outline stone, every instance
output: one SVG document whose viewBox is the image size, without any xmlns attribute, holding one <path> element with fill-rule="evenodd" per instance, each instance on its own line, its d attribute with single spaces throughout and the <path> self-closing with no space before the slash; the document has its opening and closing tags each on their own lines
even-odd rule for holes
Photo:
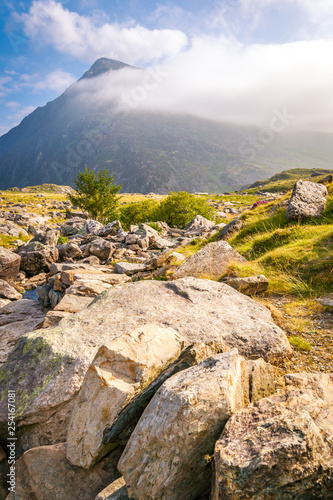
<svg viewBox="0 0 333 500">
<path fill-rule="evenodd" d="M 109 241 L 105 240 L 101 238 L 97 238 L 99 239 L 96 239 L 92 242 L 88 244 L 86 249 L 85 250 L 85 255 L 93 255 L 97 257 L 102 261 L 106 261 L 111 258 L 116 249 L 114 245 Z"/>
<path fill-rule="evenodd" d="M 0 298 L 2 298 L 12 300 L 17 300 L 22 298 L 22 295 L 16 291 L 17 290 L 6 281 L 0 279 Z"/>
<path fill-rule="evenodd" d="M 62 311 L 72 313 L 76 313 L 81 311 L 87 308 L 91 303 L 93 299 L 90 297 L 76 295 L 70 294 L 65 294 L 58 303 L 54 306 L 54 311 Z"/>
<path fill-rule="evenodd" d="M 151 236 L 149 239 L 149 248 L 151 249 L 155 249 L 162 250 L 174 247 L 175 246 L 175 242 L 170 241 L 165 238 L 163 238 L 160 236 Z"/>
<path fill-rule="evenodd" d="M 246 295 L 251 295 L 263 292 L 267 290 L 269 283 L 268 279 L 263 275 L 254 276 L 242 278 L 236 277 L 225 277 L 222 281 L 236 290 Z"/>
<path fill-rule="evenodd" d="M 33 239 L 29 241 L 32 242 L 39 242 L 43 244 L 44 245 L 52 246 L 56 246 L 60 235 L 60 231 L 57 229 L 49 229 L 45 231 L 36 231 L 36 233 Z"/>
<path fill-rule="evenodd" d="M 9 467 L 6 455 L 0 445 L 0 500 L 5 500 L 8 494 L 8 489 L 9 483 L 8 485 L 9 476 L 7 475 L 9 472 Z"/>
<path fill-rule="evenodd" d="M 58 260 L 59 256 L 58 250 L 56 247 L 46 246 L 41 243 L 37 242 L 33 242 L 26 245 L 21 246 L 19 250 L 19 254 L 21 257 L 21 264 L 20 269 L 25 272 L 26 272 L 27 276 L 32 276 L 37 274 L 43 271 L 45 272 L 49 272 L 51 265 Z"/>
<path fill-rule="evenodd" d="M 313 217 L 319 217 L 325 209 L 327 198 L 327 189 L 323 184 L 315 183 L 308 181 L 298 180 L 295 185 L 290 199 L 288 205 L 286 213 L 286 220 L 301 220 Z"/>
<path fill-rule="evenodd" d="M 241 230 L 243 226 L 243 222 L 239 219 L 235 219 L 223 227 L 218 236 L 218 240 L 226 240 L 230 238 L 240 231 Z"/>
<path fill-rule="evenodd" d="M 67 436 L 67 458 L 75 465 L 88 468 L 95 464 L 100 458 L 108 453 L 115 445 L 103 444 L 103 433 L 105 428 L 112 423 L 123 408 L 135 395 L 143 389 L 170 363 L 179 356 L 182 346 L 182 339 L 175 330 L 152 324 L 142 326 L 116 339 L 107 345 L 100 347 L 85 377 L 80 391 L 75 401 Z"/>
<path fill-rule="evenodd" d="M 10 353 L 6 362 L 0 369 L 0 436 L 6 436 L 7 408 L 5 400 L 8 389 L 15 386 L 17 403 L 16 422 L 17 429 L 20 433 L 22 446 L 25 450 L 31 447 L 62 442 L 66 440 L 66 433 L 74 399 L 82 384 L 84 377 L 100 346 L 107 344 L 120 336 L 146 324 L 154 324 L 175 329 L 185 340 L 188 345 L 199 342 L 223 345 L 223 351 L 236 346 L 242 356 L 253 359 L 263 357 L 268 361 L 278 361 L 290 355 L 292 351 L 286 336 L 280 328 L 273 323 L 270 311 L 261 304 L 221 283 L 193 278 L 186 278 L 172 282 L 154 281 L 142 281 L 115 286 L 96 297 L 87 309 L 63 319 L 56 327 L 34 331 L 22 337 Z"/>
<path fill-rule="evenodd" d="M 78 258 L 82 256 L 82 252 L 80 248 L 77 244 L 72 242 L 69 242 L 64 244 L 57 247 L 59 252 L 59 257 L 61 260 L 68 259 L 73 259 Z"/>
<path fill-rule="evenodd" d="M 120 274 L 125 274 L 129 276 L 138 272 L 141 272 L 145 270 L 145 264 L 139 264 L 124 262 L 118 262 L 115 264 L 114 271 Z"/>
<path fill-rule="evenodd" d="M 3 299 L 0 298 L 0 308 L 1 308 L 11 303 L 11 300 Z"/>
<path fill-rule="evenodd" d="M 0 309 L 0 366 L 6 361 L 8 354 L 23 335 L 34 330 L 37 327 L 42 324 L 45 314 L 45 312 L 41 304 L 36 301 L 32 301 L 27 299 L 21 299 L 21 300 L 9 303 Z"/>
<path fill-rule="evenodd" d="M 227 271 L 228 268 L 232 262 L 246 262 L 246 259 L 243 257 L 226 242 L 224 241 L 219 241 L 208 244 L 185 261 L 173 275 L 173 279 L 177 279 L 189 276 L 201 278 L 219 279 L 222 274 Z"/>
<path fill-rule="evenodd" d="M 161 254 L 161 255 L 154 257 L 149 261 L 148 261 L 146 265 L 146 269 L 150 269 L 151 270 L 168 265 L 173 265 L 177 263 L 178 264 L 185 261 L 186 257 L 182 254 L 178 252 L 174 251 L 170 252 L 166 252 Z"/>
<path fill-rule="evenodd" d="M 167 265 L 157 270 L 153 273 L 154 277 L 157 278 L 163 277 L 164 278 L 168 278 L 172 277 L 179 267 L 178 265 Z"/>
<path fill-rule="evenodd" d="M 130 500 L 129 495 L 128 497 L 127 490 L 125 480 L 121 477 L 108 486 L 95 497 L 95 500 Z"/>
<path fill-rule="evenodd" d="M 322 184 L 329 184 L 333 182 L 333 175 L 331 174 L 327 175 L 329 176 L 324 177 L 321 181 Z"/>
<path fill-rule="evenodd" d="M 54 289 L 51 289 L 48 295 L 50 303 L 50 307 L 53 309 L 60 303 L 63 297 L 63 293 L 55 291 Z M 73 311 L 76 312 L 78 311 Z"/>
<path fill-rule="evenodd" d="M 91 219 L 87 219 L 85 222 L 85 228 L 88 233 L 97 234 L 104 226 L 99 221 Z"/>
<path fill-rule="evenodd" d="M 190 231 L 194 229 L 203 228 L 209 229 L 215 226 L 216 225 L 215 221 L 211 221 L 200 215 L 196 215 L 194 219 L 184 228 L 184 231 Z"/>
<path fill-rule="evenodd" d="M 245 360 L 238 353 L 236 348 L 224 354 L 218 354 L 200 363 L 169 378 L 157 392 L 147 407 L 132 434 L 118 464 L 118 468 L 125 480 L 129 496 L 136 498 L 154 500 L 171 500 L 178 499 L 190 500 L 206 493 L 210 489 L 211 475 L 211 458 L 214 452 L 215 443 L 227 421 L 231 416 L 250 402 L 248 373 Z"/>
<path fill-rule="evenodd" d="M 115 221 L 109 223 L 98 230 L 96 234 L 101 237 L 112 236 L 117 236 L 118 234 L 123 232 L 123 229 L 121 224 L 119 220 L 115 220 Z"/>
<path fill-rule="evenodd" d="M 317 499 L 324 500 L 333 498 L 333 408 L 332 404 L 333 382 L 333 374 L 315 373 L 304 373 L 286 375 L 286 388 L 275 395 L 258 401 L 231 417 L 215 447 L 215 473 L 212 496 L 212 500 L 235 500 L 247 498 L 277 498 L 301 500 L 306 499 Z"/>
<path fill-rule="evenodd" d="M 57 444 L 52 446 L 45 446 L 34 448 L 26 452 L 16 463 L 16 490 L 15 499 L 26 500 L 36 499 L 41 500 L 72 500 L 76 499 L 85 500 L 92 500 L 103 489 L 119 477 L 119 473 L 116 466 L 121 452 L 121 448 L 114 451 L 107 457 L 90 470 L 83 469 L 72 465 L 66 458 L 66 444 Z"/>
<path fill-rule="evenodd" d="M 48 311 L 46 315 L 45 316 L 42 326 L 42 328 L 47 328 L 52 327 L 58 324 L 63 318 L 68 316 L 71 313 L 63 311 Z"/>
<path fill-rule="evenodd" d="M 328 307 L 333 307 L 333 293 L 330 293 L 315 300 L 317 301 L 322 305 L 325 307 L 330 306 Z"/>
<path fill-rule="evenodd" d="M 0 246 L 0 279 L 8 281 L 14 280 L 18 274 L 20 269 L 21 257 L 17 254 Z"/>
</svg>

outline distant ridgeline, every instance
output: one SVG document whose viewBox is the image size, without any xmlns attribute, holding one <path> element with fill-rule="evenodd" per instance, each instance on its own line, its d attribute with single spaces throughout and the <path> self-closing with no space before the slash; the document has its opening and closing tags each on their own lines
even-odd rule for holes
<svg viewBox="0 0 333 500">
<path fill-rule="evenodd" d="M 98 105 L 82 98 L 82 81 L 92 84 L 94 79 L 108 72 L 129 71 L 143 71 L 120 62 L 102 58 L 95 62 L 87 72 L 58 98 L 30 114 L 16 127 L 0 138 L 0 189 L 47 183 L 62 185 L 73 185 L 73 179 L 85 167 L 101 170 L 106 167 L 110 172 L 115 174 L 115 181 L 123 186 L 123 192 L 160 193 L 183 190 L 191 192 L 220 192 L 238 189 L 255 181 L 289 168 L 312 168 L 327 169 L 332 166 L 333 142 L 331 134 L 315 133 L 275 134 L 268 143 L 260 142 L 257 128 L 204 120 L 193 116 L 130 110 L 124 113 L 117 112 L 117 103 L 111 101 L 106 105 Z M 254 137 L 256 146 L 251 146 Z"/>
</svg>

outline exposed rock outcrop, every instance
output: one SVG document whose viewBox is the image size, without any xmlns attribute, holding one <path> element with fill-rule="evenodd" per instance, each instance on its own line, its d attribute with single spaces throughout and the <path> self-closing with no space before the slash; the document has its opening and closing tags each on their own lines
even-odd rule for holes
<svg viewBox="0 0 333 500">
<path fill-rule="evenodd" d="M 288 204 L 286 215 L 287 220 L 300 220 L 313 217 L 319 217 L 325 209 L 327 198 L 327 189 L 323 184 L 315 183 L 308 181 L 298 180 L 294 187 L 293 192 Z"/>
</svg>

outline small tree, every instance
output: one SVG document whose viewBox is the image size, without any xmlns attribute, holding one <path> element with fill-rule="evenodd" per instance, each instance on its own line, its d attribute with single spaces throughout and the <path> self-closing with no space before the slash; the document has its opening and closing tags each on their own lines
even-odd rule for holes
<svg viewBox="0 0 333 500">
<path fill-rule="evenodd" d="M 213 219 L 216 214 L 216 210 L 210 206 L 207 200 L 189 193 L 183 191 L 178 193 L 172 192 L 160 203 L 159 212 L 159 219 L 166 222 L 171 226 L 185 227 L 196 215 L 201 215 L 209 219 Z"/>
<path fill-rule="evenodd" d="M 125 228 L 129 228 L 130 224 L 138 224 L 142 222 L 152 222 L 158 220 L 158 211 L 159 205 L 157 201 L 153 200 L 143 200 L 135 203 L 131 203 L 126 205 L 120 209 L 120 218 L 121 222 Z"/>
<path fill-rule="evenodd" d="M 113 175 L 110 175 L 106 169 L 96 173 L 92 170 L 85 168 L 84 172 L 79 173 L 74 181 L 76 188 L 76 193 L 68 195 L 72 204 L 86 211 L 90 214 L 91 218 L 96 219 L 103 223 L 108 222 L 117 218 L 117 211 L 119 203 L 118 193 L 122 187 L 114 183 Z"/>
</svg>

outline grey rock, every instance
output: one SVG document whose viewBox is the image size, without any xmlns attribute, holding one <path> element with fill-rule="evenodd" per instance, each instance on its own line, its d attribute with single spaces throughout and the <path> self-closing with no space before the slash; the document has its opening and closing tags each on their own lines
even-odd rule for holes
<svg viewBox="0 0 333 500">
<path fill-rule="evenodd" d="M 243 221 L 239 219 L 235 219 L 222 228 L 222 229 L 218 236 L 218 240 L 227 240 L 227 239 L 232 237 L 233 236 L 242 229 L 243 225 Z"/>
<path fill-rule="evenodd" d="M 21 265 L 20 267 L 22 271 L 26 272 L 27 276 L 33 276 L 43 271 L 48 273 L 52 263 L 57 261 L 59 257 L 59 253 L 56 247 L 46 246 L 41 243 L 37 242 L 33 242 L 26 245 L 21 246 L 19 250 L 19 254 L 21 258 Z"/>
<path fill-rule="evenodd" d="M 141 272 L 145 270 L 145 264 L 139 264 L 124 262 L 117 262 L 115 265 L 114 270 L 119 274 L 125 274 L 129 276 L 138 272 Z"/>
<path fill-rule="evenodd" d="M 333 376 L 329 374 L 317 373 L 290 374 L 286 379 L 286 389 L 277 394 L 259 401 L 242 410 L 230 419 L 215 447 L 215 476 L 212 495 L 212 500 L 240 500 L 246 498 L 266 499 L 271 498 L 291 500 L 333 499 L 333 408 L 332 404 Z"/>
<path fill-rule="evenodd" d="M 57 247 L 59 252 L 59 257 L 61 260 L 68 259 L 73 259 L 78 258 L 82 256 L 82 253 L 80 247 L 76 244 L 72 242 L 68 242 Z"/>
<path fill-rule="evenodd" d="M 21 257 L 15 253 L 0 246 L 0 279 L 8 281 L 14 280 L 18 274 L 20 269 Z"/>
<path fill-rule="evenodd" d="M 128 495 L 125 481 L 123 478 L 119 478 L 107 487 L 95 497 L 95 500 L 131 500 Z"/>
<path fill-rule="evenodd" d="M 54 246 L 56 246 L 60 235 L 60 231 L 57 229 L 50 229 L 46 231 L 37 231 L 34 237 L 31 241 L 31 242 L 35 242 L 36 241 L 41 243 L 45 245 Z"/>
<path fill-rule="evenodd" d="M 106 261 L 111 258 L 114 253 L 116 249 L 114 245 L 109 241 L 105 240 L 101 238 L 99 238 L 88 244 L 85 250 L 84 254 L 85 256 L 92 255 L 96 256 L 102 261 Z"/>
<path fill-rule="evenodd" d="M 246 295 L 251 295 L 263 292 L 267 290 L 269 283 L 268 279 L 263 275 L 254 276 L 242 278 L 236 277 L 225 277 L 222 281 L 236 290 Z"/>
<path fill-rule="evenodd" d="M 293 189 L 292 195 L 289 201 L 286 213 L 286 220 L 301 220 L 313 217 L 319 217 L 325 209 L 327 198 L 327 188 L 322 184 L 299 180 L 295 185 Z"/>
<path fill-rule="evenodd" d="M 287 338 L 280 328 L 273 323 L 270 311 L 257 302 L 222 283 L 192 278 L 187 278 L 172 282 L 142 281 L 116 286 L 95 298 L 89 308 L 63 319 L 56 327 L 36 331 L 22 337 L 15 348 L 10 354 L 6 363 L 0 370 L 1 383 L 0 392 L 0 435 L 6 435 L 7 409 L 4 398 L 8 388 L 16 386 L 17 409 L 16 420 L 17 428 L 22 430 L 22 445 L 27 449 L 33 445 L 37 446 L 42 438 L 45 445 L 64 441 L 74 399 L 81 386 L 86 372 L 100 346 L 107 344 L 123 334 L 143 325 L 152 323 L 172 328 L 185 338 L 188 344 L 199 342 L 222 345 L 224 350 L 236 346 L 242 355 L 254 359 L 262 356 L 267 360 L 278 360 L 290 355 L 291 348 Z"/>
<path fill-rule="evenodd" d="M 205 278 L 218 279 L 226 271 L 232 262 L 246 262 L 246 259 L 243 257 L 226 242 L 224 241 L 217 241 L 219 242 L 210 243 L 190 257 L 185 261 L 173 275 L 173 279 L 177 279 L 189 276 L 200 278 Z"/>
<path fill-rule="evenodd" d="M 115 221 L 109 223 L 101 228 L 97 231 L 97 235 L 101 237 L 105 237 L 110 235 L 112 236 L 116 236 L 123 231 L 121 224 L 119 220 L 115 220 Z"/>
<path fill-rule="evenodd" d="M 184 231 L 190 231 L 194 229 L 203 228 L 209 229 L 215 226 L 215 221 L 211 221 L 200 215 L 196 215 L 194 219 L 184 228 Z"/>
<path fill-rule="evenodd" d="M 13 300 L 17 300 L 22 298 L 22 295 L 12 286 L 6 281 L 0 279 L 0 298 Z"/>
<path fill-rule="evenodd" d="M 214 451 L 215 443 L 228 419 L 250 402 L 248 372 L 246 368 L 246 361 L 238 355 L 237 349 L 233 349 L 226 353 L 216 355 L 200 363 L 169 378 L 155 395 L 147 407 L 130 438 L 117 466 L 124 477 L 129 495 L 136 498 L 154 500 L 172 500 L 180 498 L 191 500 L 206 492 L 211 483 L 211 457 Z M 263 392 L 269 395 L 270 388 L 264 387 L 266 380 L 264 376 Z M 261 364 L 263 360 L 257 360 L 251 368 L 255 370 L 255 364 Z M 264 363 L 270 373 L 272 368 Z"/>
</svg>

